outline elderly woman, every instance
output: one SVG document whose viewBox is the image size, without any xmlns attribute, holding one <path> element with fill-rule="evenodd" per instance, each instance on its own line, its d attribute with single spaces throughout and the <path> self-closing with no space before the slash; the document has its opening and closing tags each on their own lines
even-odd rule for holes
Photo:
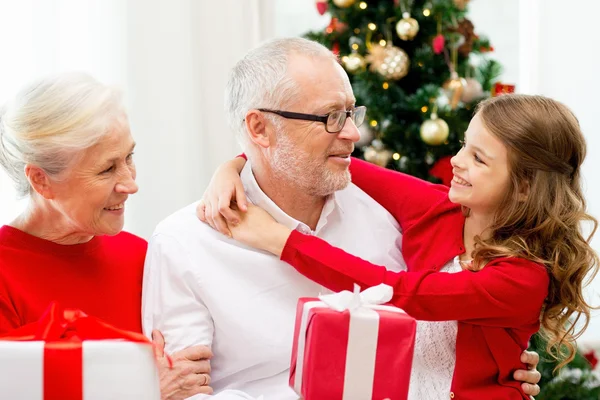
<svg viewBox="0 0 600 400">
<path fill-rule="evenodd" d="M 56 300 L 66 307 L 81 309 L 122 329 L 141 332 L 141 297 L 142 275 L 147 243 L 143 239 L 123 231 L 125 205 L 129 196 L 138 191 L 133 153 L 135 145 L 119 93 L 84 74 L 62 74 L 41 80 L 25 88 L 5 107 L 0 118 L 0 164 L 13 181 L 20 196 L 28 197 L 28 206 L 15 220 L 0 228 L 0 334 L 39 319 L 50 301 Z M 159 332 L 154 332 L 163 399 L 182 399 L 200 393 L 211 393 L 208 360 L 211 351 L 201 345 L 172 354 L 173 368 L 169 368 L 167 360 L 162 351 L 164 343 Z"/>
</svg>

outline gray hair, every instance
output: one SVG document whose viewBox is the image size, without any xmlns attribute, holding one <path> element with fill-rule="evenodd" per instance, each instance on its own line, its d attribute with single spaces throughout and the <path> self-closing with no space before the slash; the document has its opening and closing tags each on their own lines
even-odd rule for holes
<svg viewBox="0 0 600 400">
<path fill-rule="evenodd" d="M 94 145 L 118 123 L 126 121 L 120 92 L 97 81 L 89 75 L 82 73 L 62 73 L 41 79 L 25 87 L 0 111 L 0 164 L 14 182 L 19 197 L 26 197 L 30 192 L 30 185 L 24 170 L 27 164 L 36 165 L 45 171 L 49 176 L 57 178 L 80 156 L 82 151 Z"/>
<path fill-rule="evenodd" d="M 254 108 L 282 108 L 298 96 L 298 85 L 287 73 L 289 57 L 294 54 L 310 57 L 316 57 L 329 58 L 333 61 L 337 61 L 337 57 L 326 47 L 316 42 L 301 38 L 283 38 L 269 41 L 252 50 L 232 68 L 226 88 L 225 107 L 228 118 L 229 126 L 236 134 L 244 152 L 249 150 L 249 141 L 244 122 L 247 111 Z M 270 120 L 275 123 L 274 117 L 269 115 Z"/>
</svg>

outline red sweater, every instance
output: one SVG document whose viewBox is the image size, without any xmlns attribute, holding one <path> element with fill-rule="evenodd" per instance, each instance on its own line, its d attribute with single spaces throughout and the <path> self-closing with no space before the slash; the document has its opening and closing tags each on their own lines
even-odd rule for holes
<svg viewBox="0 0 600 400">
<path fill-rule="evenodd" d="M 61 245 L 32 236 L 10 226 L 1 226 L 0 231 L 0 334 L 39 319 L 51 301 L 58 301 L 63 307 L 80 309 L 88 314 L 99 318 L 119 328 L 141 333 L 141 293 L 143 268 L 147 244 L 145 240 L 124 231 L 115 236 L 97 236 L 87 243 L 76 245 Z"/>
<path fill-rule="evenodd" d="M 387 209 L 399 222 L 403 232 L 403 254 L 410 272 L 392 272 L 335 248 L 319 238 L 293 231 L 280 257 L 305 276 L 335 291 L 352 290 L 353 283 L 358 283 L 363 289 L 384 282 L 394 288 L 394 296 L 391 302 L 419 320 L 437 321 L 457 320 L 456 364 L 451 389 L 453 399 L 528 399 L 512 376 L 515 369 L 526 368 L 519 360 L 523 350 L 527 348 L 529 337 L 539 329 L 539 315 L 548 290 L 549 278 L 544 266 L 519 258 L 500 258 L 489 263 L 479 272 L 464 271 L 454 274 L 437 272 L 443 265 L 465 251 L 462 236 L 465 219 L 459 206 L 450 202 L 447 195 L 448 187 L 434 185 L 418 179 L 353 159 L 351 169 L 353 182 Z"/>
</svg>

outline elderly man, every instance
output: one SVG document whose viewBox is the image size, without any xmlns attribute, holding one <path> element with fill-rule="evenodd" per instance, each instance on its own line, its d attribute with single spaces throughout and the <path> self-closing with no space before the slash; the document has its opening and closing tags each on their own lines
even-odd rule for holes
<svg viewBox="0 0 600 400">
<path fill-rule="evenodd" d="M 240 141 L 249 159 L 240 176 L 249 200 L 265 209 L 279 222 L 291 228 L 316 235 L 339 247 L 372 262 L 397 271 L 406 267 L 400 251 L 401 233 L 398 224 L 386 210 L 349 181 L 349 157 L 359 136 L 357 128 L 364 120 L 364 107 L 355 107 L 355 99 L 347 76 L 331 52 L 319 44 L 302 39 L 283 39 L 267 43 L 248 53 L 233 69 L 227 88 L 227 108 L 230 125 L 240 136 Z M 226 389 L 238 389 L 252 396 L 264 395 L 266 399 L 297 399 L 288 383 L 296 304 L 299 297 L 315 296 L 327 290 L 298 273 L 273 256 L 244 246 L 197 220 L 195 203 L 172 215 L 159 224 L 150 241 L 144 276 L 143 311 L 144 330 L 161 329 L 166 339 L 168 351 L 175 351 L 197 344 L 210 345 L 214 354 L 211 384 L 216 392 Z"/>
</svg>

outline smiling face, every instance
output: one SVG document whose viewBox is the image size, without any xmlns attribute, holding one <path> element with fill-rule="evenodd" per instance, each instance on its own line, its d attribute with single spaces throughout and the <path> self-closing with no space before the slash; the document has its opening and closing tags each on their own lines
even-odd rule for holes
<svg viewBox="0 0 600 400">
<path fill-rule="evenodd" d="M 360 137 L 359 131 L 350 118 L 346 120 L 344 127 L 339 133 L 329 133 L 322 122 L 285 119 L 275 115 L 279 120 L 280 129 L 276 132 L 270 163 L 275 174 L 299 186 L 312 195 L 324 196 L 346 187 L 350 182 L 349 164 L 350 156 L 354 149 L 354 144 Z M 299 96 L 288 104 L 284 111 L 323 115 L 335 110 L 351 110 L 356 103 L 347 75 L 338 63 L 328 58 L 310 58 L 293 54 L 290 58 L 288 74 L 297 84 Z"/>
<path fill-rule="evenodd" d="M 449 193 L 449 199 L 453 202 L 468 207 L 471 211 L 486 215 L 493 215 L 501 204 L 509 187 L 510 179 L 508 154 L 506 146 L 486 129 L 480 116 L 476 114 L 470 123 L 468 129 L 465 133 L 465 143 L 463 147 L 451 160 L 454 175 Z"/>
<path fill-rule="evenodd" d="M 116 124 L 97 144 L 85 150 L 73 165 L 65 172 L 65 176 L 60 179 L 50 180 L 50 187 L 53 194 L 52 205 L 64 218 L 69 232 L 85 235 L 116 235 L 123 229 L 125 203 L 129 195 L 137 192 L 138 188 L 135 182 L 136 172 L 132 156 L 135 144 L 131 135 L 127 121 Z"/>
</svg>

